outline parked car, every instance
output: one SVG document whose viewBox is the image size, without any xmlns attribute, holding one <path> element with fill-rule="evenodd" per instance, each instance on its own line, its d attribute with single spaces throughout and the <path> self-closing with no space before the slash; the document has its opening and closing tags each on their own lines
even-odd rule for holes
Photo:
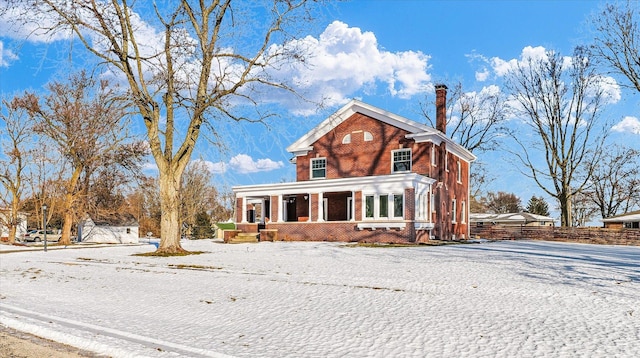
<svg viewBox="0 0 640 358">
<path fill-rule="evenodd" d="M 31 230 L 26 233 L 24 237 L 24 241 L 29 242 L 29 241 L 34 242 L 39 242 L 44 241 L 45 234 L 45 230 Z M 56 242 L 60 240 L 61 234 L 57 233 L 52 230 L 46 230 L 46 235 L 47 241 Z"/>
</svg>

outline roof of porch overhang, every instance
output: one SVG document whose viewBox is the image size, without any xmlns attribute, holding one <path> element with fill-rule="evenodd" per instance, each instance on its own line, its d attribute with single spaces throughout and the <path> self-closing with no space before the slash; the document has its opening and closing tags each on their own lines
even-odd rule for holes
<svg viewBox="0 0 640 358">
<path fill-rule="evenodd" d="M 240 186 L 236 186 L 231 189 L 235 195 L 240 197 L 255 196 L 278 195 L 286 195 L 306 193 L 335 192 L 362 191 L 369 193 L 386 193 L 397 191 L 399 187 L 403 189 L 410 188 L 416 188 L 419 186 L 428 186 L 435 183 L 436 180 L 425 176 L 414 173 L 399 174 L 333 179 L 325 179 L 284 183 L 264 184 Z"/>
</svg>

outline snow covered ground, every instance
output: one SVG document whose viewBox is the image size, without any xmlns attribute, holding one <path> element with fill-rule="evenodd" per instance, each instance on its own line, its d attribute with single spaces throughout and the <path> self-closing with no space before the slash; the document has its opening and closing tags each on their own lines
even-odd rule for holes
<svg viewBox="0 0 640 358">
<path fill-rule="evenodd" d="M 0 324 L 113 357 L 548 357 L 640 357 L 640 247 L 607 246 L 519 241 L 433 247 L 381 248 L 351 247 L 338 243 L 315 242 L 299 243 L 285 242 L 229 245 L 205 241 L 184 241 L 185 249 L 207 251 L 200 255 L 166 258 L 131 256 L 156 249 L 151 245 L 12 252 L 0 254 Z"/>
</svg>

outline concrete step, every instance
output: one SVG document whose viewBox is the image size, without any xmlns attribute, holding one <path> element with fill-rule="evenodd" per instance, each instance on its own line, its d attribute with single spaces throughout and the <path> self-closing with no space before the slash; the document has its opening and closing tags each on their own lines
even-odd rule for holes
<svg viewBox="0 0 640 358">
<path fill-rule="evenodd" d="M 259 242 L 258 237 L 259 233 L 238 233 L 237 235 L 229 240 L 229 243 L 255 243 Z"/>
</svg>

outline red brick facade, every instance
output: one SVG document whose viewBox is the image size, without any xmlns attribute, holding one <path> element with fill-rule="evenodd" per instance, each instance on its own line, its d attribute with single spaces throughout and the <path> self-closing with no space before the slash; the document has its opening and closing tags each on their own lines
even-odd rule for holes
<svg viewBox="0 0 640 358">
<path fill-rule="evenodd" d="M 240 230 L 249 230 L 262 228 L 277 229 L 279 240 L 320 240 L 386 242 L 423 242 L 433 238 L 446 240 L 469 238 L 469 168 L 473 155 L 449 139 L 440 131 L 358 102 L 352 102 L 286 149 L 294 153 L 297 179 L 295 183 L 236 188 L 236 220 Z M 266 209 L 261 227 L 247 223 L 247 217 L 253 217 L 245 212 L 258 200 Z M 437 104 L 438 127 L 443 127 L 444 105 Z M 446 101 L 446 87 L 442 86 L 437 89 L 437 101 Z M 252 198 L 245 204 L 243 197 Z"/>
</svg>

